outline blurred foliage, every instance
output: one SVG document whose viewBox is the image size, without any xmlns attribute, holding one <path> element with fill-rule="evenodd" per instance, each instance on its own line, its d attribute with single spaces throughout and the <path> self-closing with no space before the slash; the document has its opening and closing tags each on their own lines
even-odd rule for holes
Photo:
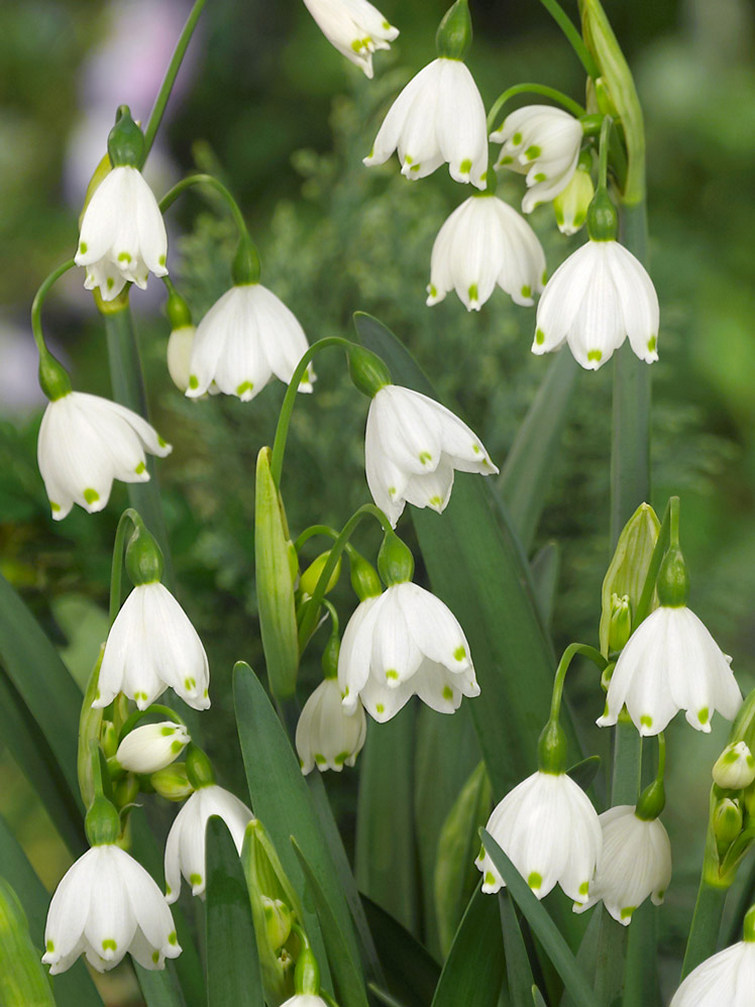
<svg viewBox="0 0 755 1007">
<path fill-rule="evenodd" d="M 498 290 L 479 313 L 467 313 L 453 294 L 431 310 L 423 303 L 433 239 L 445 217 L 465 196 L 442 169 L 420 184 L 408 184 L 391 164 L 368 171 L 361 165 L 385 109 L 402 84 L 433 55 L 433 36 L 445 0 L 380 4 L 402 33 L 391 52 L 376 54 L 376 78 L 370 83 L 324 41 L 301 3 L 216 0 L 207 9 L 191 88 L 167 128 L 168 147 L 181 172 L 195 166 L 217 172 L 238 196 L 260 249 L 264 282 L 295 311 L 310 339 L 351 332 L 351 313 L 358 309 L 374 313 L 406 342 L 445 400 L 455 403 L 500 465 L 548 363 L 529 354 L 535 310 L 517 308 Z M 755 522 L 755 413 L 751 278 L 755 264 L 752 170 L 755 129 L 752 10 L 741 0 L 665 0 L 639 9 L 631 0 L 611 0 L 605 5 L 636 72 L 647 121 L 652 272 L 662 305 L 661 360 L 653 369 L 654 504 L 661 511 L 670 492 L 682 495 L 682 535 L 693 578 L 692 603 L 730 654 L 746 688 L 755 677 Z M 207 645 L 214 676 L 207 744 L 231 786 L 243 787 L 240 763 L 228 741 L 231 666 L 239 658 L 259 668 L 261 658 L 251 577 L 253 476 L 256 451 L 271 440 L 283 389 L 276 383 L 249 405 L 220 396 L 190 403 L 171 386 L 164 363 L 168 332 L 151 291 L 134 301 L 154 421 L 175 451 L 159 468 L 181 599 Z M 0 19 L 0 318 L 22 325 L 37 283 L 74 248 L 78 207 L 65 205 L 60 191 L 66 142 L 82 111 L 76 105 L 82 63 L 108 29 L 86 0 L 4 0 Z M 78 678 L 87 675 L 102 629 L 115 518 L 127 500 L 123 486 L 115 487 L 108 511 L 91 519 L 77 509 L 61 524 L 53 524 L 34 457 L 39 415 L 11 415 L 0 428 L 0 564 L 58 643 Z M 563 546 L 562 576 L 554 623 L 556 643 L 596 638 L 601 579 L 607 562 L 611 366 L 580 377 L 536 547 L 552 537 Z M 314 521 L 339 525 L 366 498 L 361 437 L 367 405 L 347 380 L 340 350 L 318 357 L 316 393 L 299 401 L 292 426 L 282 488 L 293 534 Z M 470 62 L 488 106 L 502 89 L 521 80 L 539 80 L 581 97 L 581 71 L 539 3 L 472 1 L 476 38 Z M 191 193 L 173 211 L 172 275 L 198 318 L 229 285 L 235 232 L 222 206 Z M 669 826 L 680 853 L 664 926 L 674 952 L 690 916 L 708 786 L 697 736 L 671 730 Z M 46 330 L 72 363 L 76 387 L 103 394 L 109 391 L 101 328 L 77 280 L 61 284 L 46 309 Z M 0 766 L 4 807 L 33 846 L 40 844 L 41 812 L 21 797 L 23 786 L 5 756 Z M 551 271 L 582 238 L 564 239 L 554 230 L 551 207 L 540 207 L 530 218 L 546 249 Z M 569 690 L 587 722 L 597 713 L 593 679 L 579 676 Z M 354 777 L 347 773 L 327 785 L 344 817 Z M 515 205 L 523 192 L 520 178 L 506 178 L 498 193 Z M 343 583 L 334 596 L 344 614 L 353 603 Z M 318 659 L 313 652 L 304 670 L 305 683 L 315 681 Z M 711 763 L 723 739 L 720 729 L 706 747 Z M 372 530 L 357 541 L 369 552 L 378 542 Z M 47 882 L 60 871 L 40 867 Z"/>
</svg>

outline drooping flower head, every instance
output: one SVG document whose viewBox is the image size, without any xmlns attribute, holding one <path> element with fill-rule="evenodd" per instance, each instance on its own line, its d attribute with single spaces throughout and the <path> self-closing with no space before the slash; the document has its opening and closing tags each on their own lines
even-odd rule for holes
<svg viewBox="0 0 755 1007">
<path fill-rule="evenodd" d="M 528 305 L 534 304 L 534 294 L 542 290 L 546 265 L 544 252 L 534 231 L 514 209 L 489 192 L 469 198 L 451 214 L 440 229 L 433 246 L 427 304 L 433 305 L 443 300 L 450 289 L 454 289 L 468 310 L 479 310 L 491 295 L 497 283 L 517 304 Z"/>
<path fill-rule="evenodd" d="M 389 43 L 399 35 L 398 29 L 390 25 L 381 12 L 366 0 L 304 0 L 305 5 L 329 42 L 350 61 L 362 69 L 368 78 L 373 78 L 372 55 L 377 50 L 390 48 Z"/>
<path fill-rule="evenodd" d="M 340 772 L 344 765 L 353 766 L 366 738 L 366 717 L 361 703 L 357 702 L 353 711 L 345 709 L 337 678 L 324 678 L 306 701 L 297 724 L 295 742 L 302 770 L 305 775 L 311 772 L 315 766 L 322 772 L 328 769 Z"/>
<path fill-rule="evenodd" d="M 507 116 L 499 129 L 490 134 L 490 141 L 503 144 L 495 168 L 503 167 L 526 175 L 527 191 L 522 200 L 522 211 L 529 214 L 538 204 L 554 199 L 570 182 L 577 166 L 583 134 L 582 124 L 574 116 L 560 108 L 542 105 L 530 105 L 518 109 Z"/>
</svg>

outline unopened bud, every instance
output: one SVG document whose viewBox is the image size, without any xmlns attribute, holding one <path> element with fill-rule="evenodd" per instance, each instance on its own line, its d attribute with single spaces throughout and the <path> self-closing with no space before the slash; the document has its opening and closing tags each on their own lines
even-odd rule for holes
<svg viewBox="0 0 755 1007">
<path fill-rule="evenodd" d="M 591 157 L 589 152 L 583 152 L 579 160 L 577 168 L 568 184 L 555 198 L 553 203 L 556 220 L 559 230 L 566 235 L 574 235 L 585 225 L 588 209 L 594 197 L 594 187 L 591 175 Z"/>
<path fill-rule="evenodd" d="M 631 602 L 628 595 L 619 596 L 614 593 L 611 598 L 611 611 L 609 624 L 608 643 L 609 651 L 617 652 L 622 650 L 626 644 L 631 634 L 632 624 L 632 615 Z"/>
<path fill-rule="evenodd" d="M 167 366 L 172 381 L 181 392 L 185 392 L 189 386 L 190 368 L 191 357 L 196 333 L 196 327 L 190 324 L 172 329 L 168 342 L 167 351 Z"/>
<path fill-rule="evenodd" d="M 722 857 L 742 831 L 743 819 L 742 810 L 739 801 L 728 798 L 721 798 L 716 805 L 713 814 L 713 831 L 716 841 L 719 857 Z"/>
<path fill-rule="evenodd" d="M 652 507 L 644 503 L 639 506 L 622 531 L 602 585 L 601 598 L 602 606 L 599 633 L 601 653 L 607 657 L 609 652 L 609 635 L 613 596 L 628 597 L 632 613 L 637 610 L 660 528 L 660 523 Z"/>
<path fill-rule="evenodd" d="M 265 922 L 265 931 L 271 951 L 278 952 L 287 941 L 291 931 L 292 921 L 291 911 L 285 903 L 278 899 L 272 899 L 262 894 L 261 901 Z"/>
<path fill-rule="evenodd" d="M 749 787 L 755 780 L 755 760 L 747 744 L 743 741 L 727 746 L 720 755 L 713 767 L 712 773 L 714 782 L 721 788 L 725 790 L 739 790 Z"/>
<path fill-rule="evenodd" d="M 118 746 L 118 733 L 113 722 L 105 720 L 101 724 L 100 743 L 106 759 L 110 759 L 116 753 Z"/>
<path fill-rule="evenodd" d="M 299 588 L 302 593 L 310 597 L 312 596 L 324 568 L 330 556 L 330 550 L 319 555 L 301 575 L 299 582 Z M 339 580 L 341 569 L 341 556 L 338 561 L 328 581 L 325 591 L 327 595 L 335 586 Z"/>
<path fill-rule="evenodd" d="M 156 793 L 165 799 L 178 802 L 186 799 L 193 793 L 194 789 L 188 778 L 185 764 L 177 762 L 150 775 L 150 782 Z"/>
<path fill-rule="evenodd" d="M 191 739 L 185 725 L 168 722 L 139 726 L 128 733 L 121 742 L 116 753 L 116 760 L 123 768 L 131 772 L 147 775 L 164 768 L 177 759 Z"/>
</svg>

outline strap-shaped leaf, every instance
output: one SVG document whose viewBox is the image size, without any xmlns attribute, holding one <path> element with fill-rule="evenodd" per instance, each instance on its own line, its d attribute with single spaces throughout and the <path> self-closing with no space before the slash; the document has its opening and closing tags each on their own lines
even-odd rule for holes
<svg viewBox="0 0 755 1007">
<path fill-rule="evenodd" d="M 362 899 L 371 932 L 374 937 L 381 960 L 387 963 L 386 976 L 388 991 L 405 1007 L 426 1007 L 431 1001 L 440 976 L 441 968 L 425 947 L 418 942 L 405 928 L 379 906 L 364 895 Z"/>
<path fill-rule="evenodd" d="M 484 828 L 481 833 L 485 850 L 508 887 L 510 895 L 517 904 L 535 936 L 540 942 L 547 956 L 561 977 L 567 990 L 581 1007 L 602 1007 L 561 933 L 553 921 L 508 857 L 488 832 Z"/>
<path fill-rule="evenodd" d="M 134 966 L 138 982 L 146 1003 L 147 1007 L 185 1007 L 185 1002 L 172 962 L 167 962 L 164 970 L 147 970 L 134 961 Z"/>
<path fill-rule="evenodd" d="M 515 908 L 509 894 L 504 888 L 498 892 L 498 898 L 506 963 L 509 995 L 512 1007 L 530 1007 L 530 1002 L 533 996 L 533 975 Z"/>
<path fill-rule="evenodd" d="M 206 867 L 207 873 L 206 904 L 207 964 L 207 1007 L 264 1007 L 263 991 L 249 896 L 238 852 L 226 824 L 217 816 L 211 816 L 206 826 Z"/>
<path fill-rule="evenodd" d="M 441 975 L 432 1003 L 432 1007 L 486 1007 L 509 1007 L 509 998 L 503 996 L 502 991 L 505 970 L 500 919 L 497 900 L 478 889 L 470 901 L 456 935 Z"/>
<path fill-rule="evenodd" d="M 554 541 L 549 541 L 534 556 L 530 564 L 531 574 L 544 625 L 550 629 L 558 584 L 561 557 L 559 545 Z"/>
<path fill-rule="evenodd" d="M 367 1007 L 367 995 L 358 959 L 352 957 L 351 949 L 343 935 L 315 874 L 293 836 L 292 845 L 303 870 L 307 884 L 313 897 L 317 913 L 322 929 L 335 988 L 334 993 L 340 1007 Z"/>
</svg>

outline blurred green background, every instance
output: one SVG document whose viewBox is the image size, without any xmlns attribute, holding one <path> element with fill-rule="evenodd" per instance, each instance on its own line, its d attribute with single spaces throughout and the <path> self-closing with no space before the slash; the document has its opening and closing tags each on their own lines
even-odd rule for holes
<svg viewBox="0 0 755 1007">
<path fill-rule="evenodd" d="M 390 53 L 378 53 L 371 83 L 329 46 L 299 0 L 215 0 L 209 3 L 163 130 L 151 180 L 159 192 L 195 165 L 218 173 L 238 196 L 262 255 L 264 281 L 293 309 L 310 338 L 349 333 L 354 309 L 375 313 L 408 345 L 445 399 L 456 404 L 500 465 L 548 364 L 529 353 L 535 310 L 515 308 L 499 289 L 479 314 L 468 314 L 453 295 L 431 310 L 424 303 L 432 242 L 443 220 L 466 194 L 441 171 L 417 185 L 400 178 L 395 163 L 368 172 L 362 165 L 385 107 L 407 79 L 434 56 L 434 34 L 445 0 L 382 0 L 381 9 L 402 32 Z M 660 360 L 653 368 L 653 503 L 661 511 L 670 492 L 682 497 L 683 543 L 692 574 L 692 604 L 733 659 L 744 690 L 755 684 L 755 421 L 753 316 L 755 95 L 752 8 L 742 0 L 659 0 L 651 5 L 609 0 L 605 6 L 636 75 L 647 121 L 651 272 L 661 300 Z M 77 509 L 61 525 L 53 524 L 34 455 L 41 410 L 27 310 L 41 278 L 74 251 L 83 188 L 100 156 L 117 103 L 128 102 L 145 118 L 189 4 L 180 1 L 4 0 L 0 16 L 0 566 L 62 648 L 74 676 L 86 679 L 105 629 L 110 549 L 125 490 L 115 488 L 107 512 L 91 518 Z M 208 749 L 223 764 L 226 784 L 241 788 L 241 769 L 226 743 L 232 661 L 260 657 L 251 577 L 253 469 L 258 448 L 271 440 L 283 388 L 270 386 L 252 405 L 220 398 L 188 403 L 171 385 L 164 362 L 168 332 L 160 286 L 152 279 L 148 293 L 133 296 L 154 422 L 175 451 L 159 468 L 181 599 L 206 643 L 213 673 Z M 607 561 L 611 366 L 580 375 L 536 544 L 557 540 L 563 557 L 553 625 L 556 644 L 596 639 L 601 581 Z M 317 520 L 338 525 L 366 498 L 360 438 L 367 406 L 349 384 L 339 358 L 319 357 L 317 393 L 297 406 L 283 488 L 293 531 Z M 583 99 L 580 66 L 538 2 L 470 0 L 476 36 L 469 62 L 488 107 L 503 88 L 535 79 Z M 688 924 L 702 847 L 710 764 L 723 743 L 725 724 L 709 739 L 675 725 L 670 732 L 669 827 L 675 847 L 675 875 L 661 923 L 665 950 L 673 959 Z M 223 207 L 192 194 L 171 210 L 171 274 L 199 317 L 228 286 L 235 234 Z M 58 285 L 44 312 L 47 337 L 72 368 L 75 388 L 110 394 L 102 327 L 76 270 Z M 52 887 L 66 866 L 65 854 L 0 739 L 0 810 L 9 817 L 44 881 Z M 583 237 L 562 238 L 546 205 L 530 217 L 545 246 L 550 272 Z M 573 686 L 573 701 L 589 724 L 602 703 L 587 675 Z M 354 775 L 327 782 L 349 836 Z M 518 205 L 524 184 L 512 177 L 498 193 Z M 128 976 L 111 1002 L 129 1002 Z M 303 674 L 315 682 L 316 660 Z"/>
</svg>

